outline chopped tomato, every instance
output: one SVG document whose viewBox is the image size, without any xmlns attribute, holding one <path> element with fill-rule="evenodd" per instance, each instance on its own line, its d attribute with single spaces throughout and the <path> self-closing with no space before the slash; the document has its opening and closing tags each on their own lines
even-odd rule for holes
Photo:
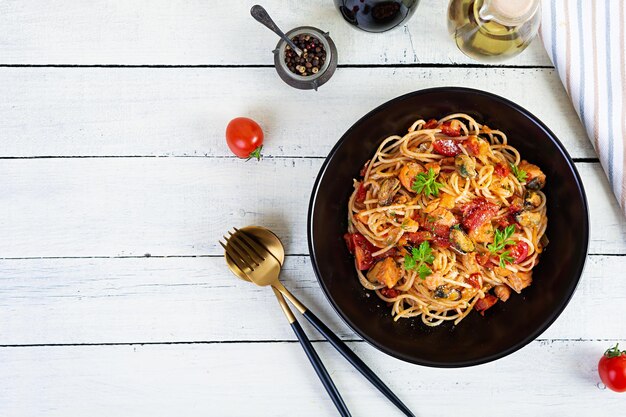
<svg viewBox="0 0 626 417">
<path fill-rule="evenodd" d="M 448 237 L 436 236 L 435 236 L 433 240 L 434 244 L 442 248 L 447 248 L 451 246 L 451 245 L 450 241 Z"/>
<path fill-rule="evenodd" d="M 384 287 L 386 288 L 381 288 L 379 291 L 381 294 L 382 295 L 387 298 L 394 298 L 400 295 L 400 291 L 397 290 L 393 288 L 388 288 Z"/>
<path fill-rule="evenodd" d="M 480 280 L 479 279 L 481 275 L 477 273 L 473 273 L 469 277 L 465 279 L 465 282 L 470 285 L 474 288 L 479 289 L 481 288 Z"/>
<path fill-rule="evenodd" d="M 475 137 L 470 137 L 470 138 L 463 141 L 464 146 L 470 154 L 475 156 L 479 154 L 481 152 L 480 151 L 477 140 L 476 141 Z"/>
<path fill-rule="evenodd" d="M 432 231 L 436 236 L 441 237 L 448 237 L 450 233 L 450 226 L 447 226 L 439 224 L 435 224 L 432 229 Z"/>
<path fill-rule="evenodd" d="M 359 173 L 360 177 L 364 177 L 367 171 L 370 161 L 369 159 L 364 165 L 362 168 Z"/>
<path fill-rule="evenodd" d="M 461 149 L 459 145 L 459 142 L 451 139 L 444 139 L 440 140 L 435 140 L 433 143 L 433 149 L 435 153 L 446 156 L 450 157 L 451 156 L 455 156 L 461 153 Z"/>
<path fill-rule="evenodd" d="M 359 185 L 355 198 L 355 201 L 359 203 L 363 203 L 365 200 L 367 191 L 363 183 L 361 182 Z"/>
<path fill-rule="evenodd" d="M 387 251 L 374 257 L 374 259 L 375 261 L 390 257 L 394 257 L 398 254 L 398 250 L 396 248 L 392 248 Z M 378 250 L 378 248 L 375 249 Z"/>
<path fill-rule="evenodd" d="M 437 127 L 438 123 L 439 122 L 435 119 L 431 119 L 427 121 L 422 128 L 423 129 L 433 129 Z"/>
<path fill-rule="evenodd" d="M 496 175 L 500 176 L 501 177 L 507 177 L 511 171 L 510 172 L 510 168 L 506 165 L 501 163 L 498 163 L 495 167 L 494 171 Z"/>
<path fill-rule="evenodd" d="M 368 246 L 364 245 L 355 245 L 355 257 L 357 262 L 357 266 L 359 270 L 368 270 L 372 266 L 374 262 L 373 258 L 371 254 L 372 253 Z"/>
<path fill-rule="evenodd" d="M 514 203 L 507 208 L 508 214 L 504 217 L 498 220 L 498 224 L 500 228 L 504 228 L 512 224 L 516 226 L 517 230 L 517 224 L 516 215 L 523 209 L 518 205 Z"/>
<path fill-rule="evenodd" d="M 475 303 L 474 308 L 474 309 L 478 311 L 484 316 L 484 311 L 485 311 L 493 306 L 498 300 L 498 298 L 490 294 L 486 294 L 484 298 L 480 299 Z"/>
<path fill-rule="evenodd" d="M 345 233 L 343 237 L 346 243 L 348 250 L 351 254 L 354 254 L 354 244 L 352 236 L 354 236 L 353 235 L 349 233 Z"/>
<path fill-rule="evenodd" d="M 470 155 L 475 156 L 485 156 L 489 154 L 489 150 L 490 146 L 487 142 L 478 138 L 477 136 L 471 135 L 467 139 L 463 141 L 463 145 Z"/>
<path fill-rule="evenodd" d="M 429 241 L 433 240 L 433 236 L 431 232 L 425 231 L 420 231 L 411 233 L 406 233 L 403 235 L 407 237 L 407 241 L 414 244 L 418 244 L 423 242 L 425 241 Z"/>
<path fill-rule="evenodd" d="M 442 133 L 450 137 L 457 137 L 461 136 L 461 122 L 453 119 L 445 122 L 441 125 Z"/>
<path fill-rule="evenodd" d="M 495 220 L 495 226 L 500 229 L 504 229 L 510 225 L 515 221 L 513 220 L 512 220 L 510 216 L 505 216 Z"/>
<path fill-rule="evenodd" d="M 420 243 L 425 240 L 432 241 L 438 246 L 444 248 L 450 247 L 449 235 L 450 231 L 450 226 L 446 226 L 441 224 L 425 224 L 424 227 L 428 228 L 428 231 L 419 231 L 412 234 L 420 236 L 419 242 L 414 243 Z"/>
<path fill-rule="evenodd" d="M 491 256 L 487 253 L 483 253 L 481 254 L 477 254 L 476 256 L 476 260 L 478 264 L 484 267 L 485 266 L 489 263 L 490 257 Z"/>
<path fill-rule="evenodd" d="M 522 209 L 522 207 L 516 204 L 511 204 L 508 208 L 509 213 L 514 215 L 519 213 Z"/>
<path fill-rule="evenodd" d="M 463 215 L 462 224 L 466 230 L 471 231 L 481 226 L 488 221 L 489 221 L 498 213 L 498 206 L 490 202 L 483 198 L 476 198 L 463 207 Z"/>
<path fill-rule="evenodd" d="M 360 270 L 367 270 L 373 266 L 375 260 L 371 254 L 379 249 L 368 241 L 361 233 L 353 233 L 346 240 L 349 251 L 352 246 L 357 264 L 357 268 Z M 349 238 L 351 240 L 351 244 L 347 242 Z"/>
<path fill-rule="evenodd" d="M 518 263 L 518 264 L 526 259 L 529 251 L 529 247 L 527 243 L 523 241 L 518 241 L 516 245 L 508 245 L 505 249 L 510 251 L 510 256 L 514 259 L 514 263 Z"/>
</svg>

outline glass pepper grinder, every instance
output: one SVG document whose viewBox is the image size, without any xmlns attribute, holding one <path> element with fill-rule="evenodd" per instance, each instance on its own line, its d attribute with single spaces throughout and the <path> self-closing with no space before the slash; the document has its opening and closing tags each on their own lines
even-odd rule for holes
<svg viewBox="0 0 626 417">
<path fill-rule="evenodd" d="M 497 61 L 506 59 L 516 56 L 526 48 L 537 34 L 541 20 L 540 0 L 450 0 L 448 14 L 448 28 L 458 47 L 463 53 L 474 59 L 482 61 Z"/>
</svg>

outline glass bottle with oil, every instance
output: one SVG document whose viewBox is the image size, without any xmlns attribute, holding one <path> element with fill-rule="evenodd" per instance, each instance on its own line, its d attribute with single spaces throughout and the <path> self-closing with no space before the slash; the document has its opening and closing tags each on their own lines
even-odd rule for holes
<svg viewBox="0 0 626 417">
<path fill-rule="evenodd" d="M 450 0 L 448 14 L 448 28 L 459 49 L 468 56 L 474 59 L 484 61 L 497 61 L 510 58 L 519 54 L 528 46 L 538 32 L 541 17 L 540 12 L 540 0 Z"/>
</svg>

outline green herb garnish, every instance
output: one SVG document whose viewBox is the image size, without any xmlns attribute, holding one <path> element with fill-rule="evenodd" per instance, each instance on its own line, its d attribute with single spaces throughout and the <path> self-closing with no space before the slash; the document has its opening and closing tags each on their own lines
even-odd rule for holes
<svg viewBox="0 0 626 417">
<path fill-rule="evenodd" d="M 509 164 L 513 173 L 517 179 L 521 182 L 525 182 L 527 178 L 527 174 L 526 171 L 519 169 L 517 165 L 511 163 Z"/>
<path fill-rule="evenodd" d="M 444 185 L 435 181 L 437 174 L 436 176 L 435 172 L 433 168 L 429 168 L 427 173 L 418 173 L 412 185 L 412 190 L 419 194 L 423 192 L 427 197 L 432 196 L 430 195 L 438 196 L 440 188 Z"/>
<path fill-rule="evenodd" d="M 514 260 L 510 255 L 509 249 L 499 254 L 507 245 L 511 245 L 515 243 L 514 241 L 510 239 L 515 231 L 515 225 L 508 225 L 504 230 L 496 229 L 494 236 L 494 243 L 487 245 L 487 247 L 491 253 L 499 257 L 499 263 L 500 267 L 504 268 L 506 263 L 510 263 Z"/>
<path fill-rule="evenodd" d="M 405 270 L 412 270 L 416 269 L 421 279 L 425 279 L 428 275 L 432 274 L 432 270 L 426 264 L 432 264 L 434 260 L 434 256 L 428 242 L 424 240 L 418 248 L 413 247 L 411 255 L 405 255 Z"/>
</svg>

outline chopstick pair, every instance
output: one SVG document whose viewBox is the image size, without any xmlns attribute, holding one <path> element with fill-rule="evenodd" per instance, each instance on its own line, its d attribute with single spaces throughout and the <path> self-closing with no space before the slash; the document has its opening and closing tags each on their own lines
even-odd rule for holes
<svg viewBox="0 0 626 417">
<path fill-rule="evenodd" d="M 407 416 L 411 417 L 415 417 L 413 413 L 399 399 L 357 355 L 335 334 L 316 316 L 302 304 L 294 304 L 312 326 L 352 365 L 371 383 L 397 407 Z M 347 417 L 351 415 L 344 402 L 341 396 L 307 336 L 298 322 L 282 294 L 278 289 L 272 286 L 274 292 L 286 317 L 290 323 L 292 328 L 310 361 L 334 403 L 341 415 Z"/>
</svg>

